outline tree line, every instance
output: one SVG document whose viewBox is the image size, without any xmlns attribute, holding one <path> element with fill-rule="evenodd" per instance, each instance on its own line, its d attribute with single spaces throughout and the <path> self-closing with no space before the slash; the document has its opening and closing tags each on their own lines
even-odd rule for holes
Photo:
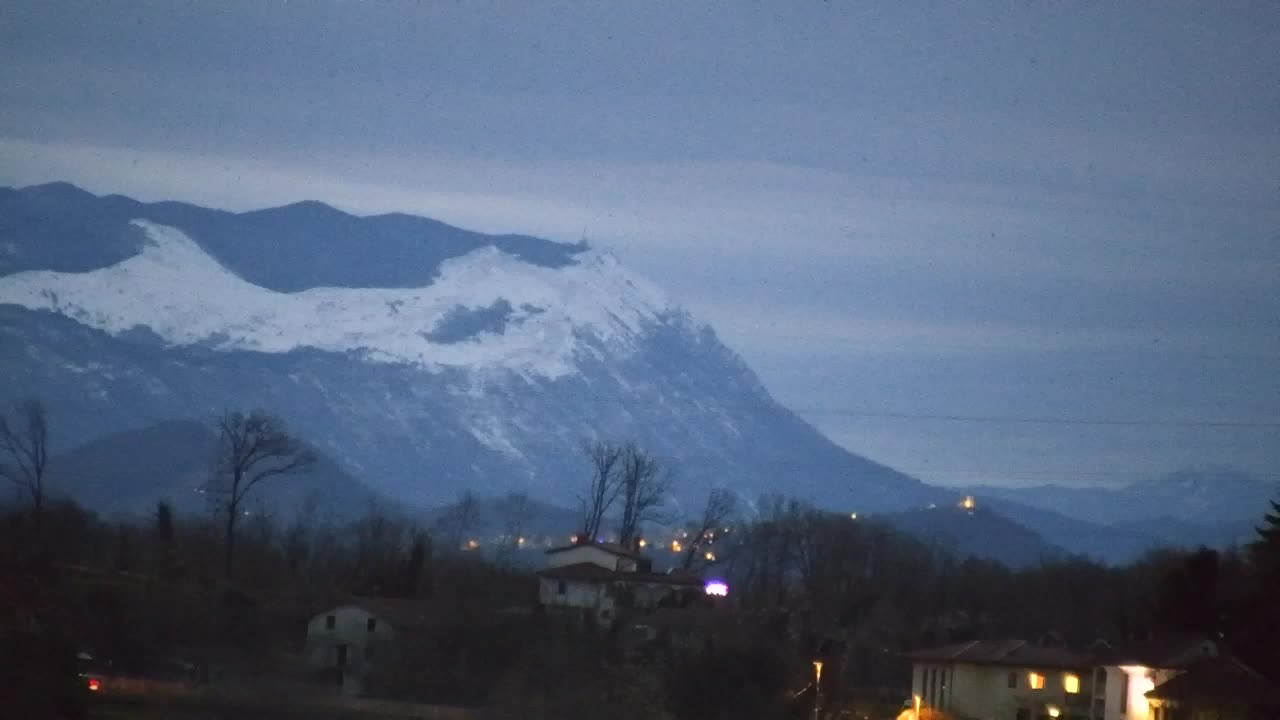
<svg viewBox="0 0 1280 720">
<path fill-rule="evenodd" d="M 505 614 L 504 609 L 536 605 L 536 578 L 493 557 L 458 550 L 477 514 L 477 498 L 468 494 L 434 525 L 394 509 L 372 505 L 354 519 L 333 520 L 306 503 L 288 517 L 243 511 L 257 489 L 281 477 L 304 473 L 316 459 L 279 421 L 262 412 L 227 413 L 216 421 L 219 437 L 209 489 L 219 512 L 185 515 L 160 502 L 146 519 L 110 522 L 66 499 L 46 497 L 52 423 L 39 403 L 26 403 L 0 420 L 0 469 L 25 501 L 0 517 L 0 693 L 40 690 L 0 701 L 33 717 L 56 714 L 21 702 L 59 702 L 74 653 L 89 646 L 124 668 L 143 668 L 176 654 L 216 667 L 251 666 L 296 655 L 309 616 L 350 595 L 390 596 L 421 602 L 442 620 L 430 637 L 373 684 L 386 697 L 489 707 L 495 717 L 561 717 L 575 709 L 598 708 L 622 717 L 784 717 L 795 710 L 793 695 L 811 676 L 810 660 L 824 658 L 823 695 L 831 708 L 866 708 L 867 697 L 902 695 L 908 674 L 901 651 L 973 639 L 1015 637 L 1084 646 L 1099 639 L 1117 643 L 1178 630 L 1216 637 L 1261 672 L 1280 674 L 1280 504 L 1261 509 L 1257 538 L 1243 548 L 1157 551 L 1128 566 L 1112 567 L 1079 557 L 1019 569 L 951 554 L 867 518 L 836 514 L 781 495 L 758 498 L 748 515 L 728 489 L 711 489 L 701 507 L 683 519 L 673 512 L 674 470 L 634 443 L 588 445 L 575 530 L 584 539 L 615 531 L 620 542 L 635 548 L 648 528 L 680 526 L 686 536 L 676 564 L 688 570 L 705 566 L 727 582 L 742 637 L 709 637 L 694 647 L 667 644 L 638 658 L 626 654 L 620 629 L 572 634 L 535 615 Z M 522 497 L 513 496 L 504 532 L 513 538 L 522 534 Z"/>
</svg>

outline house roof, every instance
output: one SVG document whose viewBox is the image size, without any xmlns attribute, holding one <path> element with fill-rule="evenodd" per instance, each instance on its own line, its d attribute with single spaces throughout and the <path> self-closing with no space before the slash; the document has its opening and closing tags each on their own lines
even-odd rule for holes
<svg viewBox="0 0 1280 720">
<path fill-rule="evenodd" d="M 942 662 L 1017 667 L 1075 669 L 1089 666 L 1093 663 L 1088 656 L 1062 648 L 1038 645 L 1019 640 L 977 641 L 915 651 L 905 654 L 908 659 L 920 662 Z"/>
<path fill-rule="evenodd" d="M 1155 700 L 1185 702 L 1199 702 L 1222 701 L 1233 703 L 1260 704 L 1272 707 L 1280 706 L 1280 700 L 1275 697 L 1273 683 L 1233 657 L 1219 657 L 1202 660 L 1188 666 L 1185 671 L 1144 694 L 1146 698 Z"/>
<path fill-rule="evenodd" d="M 544 569 L 536 573 L 540 576 L 556 579 L 586 581 L 611 581 L 623 574 L 589 562 L 582 562 Z"/>
<path fill-rule="evenodd" d="M 1097 653 L 1096 662 L 1109 665 L 1140 665 L 1151 667 L 1174 669 L 1188 666 L 1204 660 L 1207 656 L 1204 651 L 1206 644 L 1217 645 L 1209 637 L 1197 634 L 1169 634 L 1130 643 L 1116 647 L 1108 647 Z"/>
<path fill-rule="evenodd" d="M 375 617 L 401 629 L 420 629 L 428 627 L 435 616 L 430 607 L 421 600 L 379 597 L 356 597 L 334 607 L 357 607 Z"/>
<path fill-rule="evenodd" d="M 660 573 L 644 572 L 622 572 L 611 570 L 589 562 L 584 562 L 544 569 L 538 572 L 538 576 L 555 579 L 578 581 L 618 582 L 642 584 L 659 584 L 693 586 L 700 586 L 704 583 L 698 576 L 683 572 Z"/>
<path fill-rule="evenodd" d="M 637 552 L 628 549 L 616 543 L 594 542 L 582 542 L 569 545 L 553 548 L 546 550 L 546 554 L 554 554 L 568 551 L 584 547 L 593 547 L 611 554 L 637 560 L 643 559 L 643 555 Z"/>
</svg>

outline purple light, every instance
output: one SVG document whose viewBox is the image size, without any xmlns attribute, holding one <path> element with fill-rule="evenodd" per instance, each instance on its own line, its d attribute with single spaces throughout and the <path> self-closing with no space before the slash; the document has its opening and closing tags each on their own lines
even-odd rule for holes
<svg viewBox="0 0 1280 720">
<path fill-rule="evenodd" d="M 728 587 L 726 583 L 719 581 L 711 581 L 705 584 L 704 590 L 707 595 L 725 597 L 728 593 Z"/>
</svg>

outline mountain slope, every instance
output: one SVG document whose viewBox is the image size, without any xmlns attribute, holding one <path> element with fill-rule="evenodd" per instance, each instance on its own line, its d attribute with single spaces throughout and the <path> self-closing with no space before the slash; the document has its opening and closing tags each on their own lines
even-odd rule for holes
<svg viewBox="0 0 1280 720">
<path fill-rule="evenodd" d="M 634 440 L 667 460 L 679 481 L 679 501 L 696 503 L 711 486 L 731 486 L 747 496 L 781 490 L 828 506 L 877 511 L 950 500 L 951 494 L 843 450 L 774 401 L 749 369 L 711 331 L 665 300 L 660 292 L 597 250 L 528 238 L 486 236 L 407 216 L 354 217 L 314 202 L 238 215 L 173 203 L 144 204 L 115 196 L 99 198 L 64 184 L 0 192 L 0 365 L 13 380 L 0 394 L 36 394 L 49 401 L 64 445 L 177 418 L 210 417 L 226 408 L 263 407 L 282 416 L 297 432 L 374 490 L 415 505 L 441 504 L 467 488 L 495 496 L 515 489 L 554 502 L 568 502 L 586 474 L 581 444 L 592 439 Z"/>
<path fill-rule="evenodd" d="M 198 514 L 213 510 L 202 490 L 208 478 L 217 438 L 210 426 L 201 422 L 177 420 L 108 435 L 51 459 L 48 491 L 53 496 L 67 496 L 105 516 L 152 511 L 159 500 L 169 502 L 176 510 Z M 339 518 L 353 516 L 379 498 L 335 465 L 332 460 L 320 454 L 316 463 L 304 472 L 263 483 L 250 495 L 249 508 L 262 504 L 284 515 L 310 503 L 319 514 Z"/>
<path fill-rule="evenodd" d="M 877 515 L 876 519 L 899 531 L 916 537 L 930 544 L 944 548 L 958 557 L 971 556 L 999 561 L 1010 567 L 1024 567 L 1067 557 L 1068 551 L 1047 541 L 1039 533 L 1000 514 L 984 508 L 969 510 L 948 506 Z"/>
</svg>

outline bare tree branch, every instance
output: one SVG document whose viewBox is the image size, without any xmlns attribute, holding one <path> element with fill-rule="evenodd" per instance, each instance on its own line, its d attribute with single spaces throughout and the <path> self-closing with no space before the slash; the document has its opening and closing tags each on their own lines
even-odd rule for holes
<svg viewBox="0 0 1280 720">
<path fill-rule="evenodd" d="M 596 538 L 606 514 L 616 500 L 622 489 L 620 465 L 624 452 L 623 448 L 607 442 L 597 442 L 589 445 L 584 449 L 591 467 L 592 476 L 586 492 L 579 495 L 581 519 L 580 537 L 588 541 Z"/>
<path fill-rule="evenodd" d="M 233 568 L 236 524 L 241 513 L 241 506 L 251 491 L 265 480 L 302 471 L 315 463 L 316 456 L 288 432 L 280 420 L 259 409 L 246 414 L 239 412 L 227 412 L 217 421 L 220 432 L 219 444 L 215 461 L 215 483 L 211 489 L 222 494 L 220 509 L 226 513 L 226 542 L 225 571 L 229 577 Z"/>
<path fill-rule="evenodd" d="M 624 448 L 621 460 L 621 495 L 623 502 L 623 509 L 619 532 L 619 544 L 631 549 L 638 540 L 645 522 L 660 522 L 666 519 L 662 511 L 673 483 L 670 475 L 654 456 L 631 443 Z"/>
<path fill-rule="evenodd" d="M 688 547 L 681 567 L 686 570 L 690 569 L 699 555 L 700 549 L 710 542 L 715 530 L 722 527 L 733 515 L 736 509 L 736 496 L 728 490 L 716 488 L 710 491 L 701 517 L 688 539 Z"/>
<path fill-rule="evenodd" d="M 11 422 L 8 417 L 0 416 L 0 448 L 11 458 L 16 468 L 0 463 L 0 475 L 19 486 L 31 497 L 37 537 L 39 536 L 42 518 L 48 460 L 48 443 L 49 429 L 46 407 L 38 400 L 30 399 L 15 406 L 15 419 Z"/>
</svg>

